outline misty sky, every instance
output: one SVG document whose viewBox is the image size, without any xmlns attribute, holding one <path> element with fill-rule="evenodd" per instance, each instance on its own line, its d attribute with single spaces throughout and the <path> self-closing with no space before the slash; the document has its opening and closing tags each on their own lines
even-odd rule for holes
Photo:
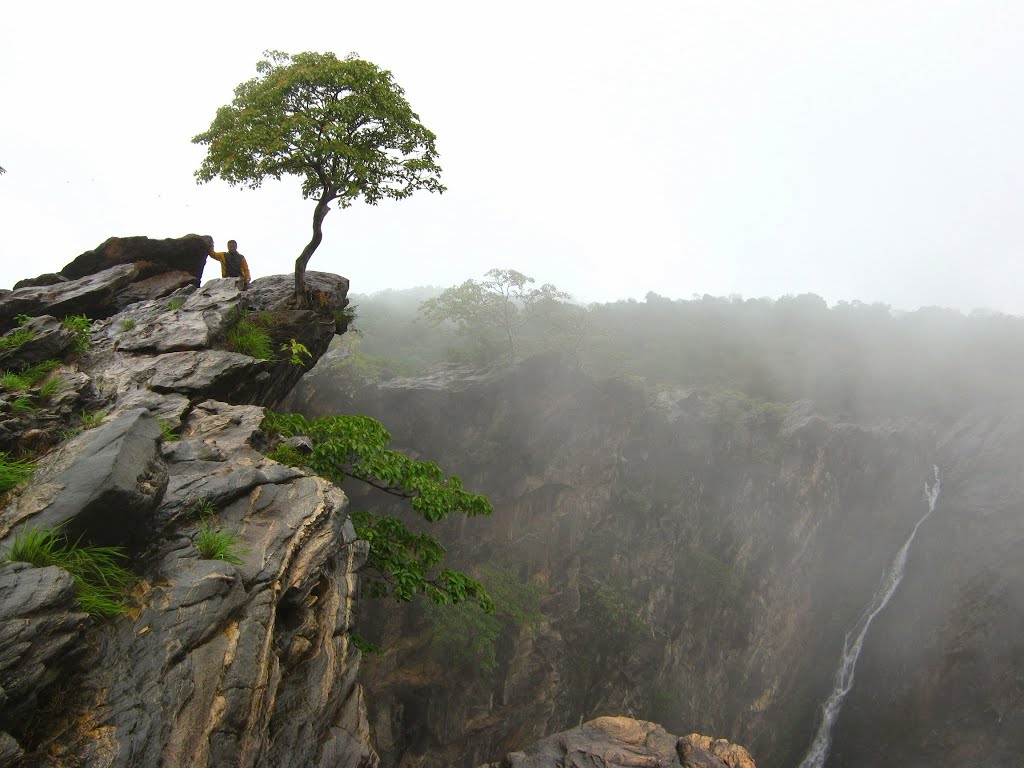
<svg viewBox="0 0 1024 768">
<path fill-rule="evenodd" d="M 255 277 L 290 271 L 310 232 L 313 203 L 301 199 L 297 182 L 270 182 L 257 191 L 193 182 L 204 148 L 190 144 L 240 82 L 251 77 L 264 49 L 355 52 L 392 72 L 426 126 L 436 133 L 448 192 L 331 212 L 310 268 L 345 274 L 357 292 L 425 285 L 449 286 L 496 266 L 518 269 L 587 301 L 702 294 L 754 297 L 815 292 L 829 300 L 881 301 L 903 309 L 934 305 L 1024 313 L 1024 2 L 905 0 L 598 2 L 397 2 L 383 3 L 19 3 L 5 9 L 0 61 L 3 107 L 0 129 L 0 278 L 0 286 L 58 268 L 111 235 L 177 236 L 192 232 L 237 239 Z"/>
</svg>

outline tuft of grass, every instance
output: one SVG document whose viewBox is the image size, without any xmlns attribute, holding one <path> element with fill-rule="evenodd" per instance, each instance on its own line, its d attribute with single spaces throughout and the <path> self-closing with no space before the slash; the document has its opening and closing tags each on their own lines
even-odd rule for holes
<svg viewBox="0 0 1024 768">
<path fill-rule="evenodd" d="M 130 319 L 126 319 L 121 322 L 121 326 L 122 330 L 127 331 L 134 329 L 136 326 L 136 322 Z"/>
<path fill-rule="evenodd" d="M 31 385 L 25 377 L 12 371 L 5 371 L 0 377 L 0 389 L 10 392 L 14 392 L 27 390 Z"/>
<path fill-rule="evenodd" d="M 27 395 L 23 395 L 11 402 L 10 405 L 12 412 L 20 414 L 27 414 L 34 413 L 36 408 L 33 404 L 32 398 Z"/>
<path fill-rule="evenodd" d="M 23 459 L 12 459 L 8 452 L 0 452 L 0 493 L 5 492 L 24 480 L 30 477 L 36 466 L 34 462 Z"/>
<path fill-rule="evenodd" d="M 239 548 L 238 533 L 220 528 L 212 528 L 208 521 L 203 521 L 195 540 L 195 545 L 202 559 L 218 560 L 235 564 L 242 563 L 241 556 L 249 551 Z"/>
<path fill-rule="evenodd" d="M 107 414 L 103 411 L 91 411 L 83 409 L 80 414 L 81 420 L 80 426 L 82 430 L 87 430 L 99 426 Z"/>
<path fill-rule="evenodd" d="M 75 581 L 76 595 L 84 611 L 96 619 L 121 614 L 125 609 L 125 599 L 135 580 L 135 574 L 118 564 L 125 556 L 121 548 L 84 546 L 79 542 L 69 543 L 59 529 L 25 526 L 17 534 L 4 556 L 7 560 L 25 562 L 37 567 L 57 566 L 69 572 Z"/>
<path fill-rule="evenodd" d="M 61 440 L 67 440 L 72 438 L 78 435 L 83 431 L 81 427 L 71 427 L 63 430 L 59 433 Z"/>
<path fill-rule="evenodd" d="M 80 354 L 86 352 L 89 348 L 91 340 L 90 334 L 92 326 L 92 322 L 85 314 L 79 315 L 70 315 L 63 318 L 62 322 L 64 326 L 75 333 L 75 342 L 73 347 L 73 351 Z"/>
<path fill-rule="evenodd" d="M 19 327 L 0 338 L 0 350 L 8 350 L 16 348 L 26 343 L 35 337 L 35 333 L 30 328 Z"/>
<path fill-rule="evenodd" d="M 159 423 L 161 431 L 161 437 L 163 441 L 167 442 L 180 440 L 180 436 L 175 431 L 174 425 L 169 421 L 160 418 Z"/>
<path fill-rule="evenodd" d="M 300 466 L 306 463 L 307 459 L 301 452 L 289 445 L 281 443 L 266 454 L 267 457 L 282 464 L 293 466 Z"/>
<path fill-rule="evenodd" d="M 51 378 L 46 380 L 40 388 L 38 392 L 39 397 L 44 400 L 49 400 L 59 393 L 62 387 L 62 381 L 58 378 Z"/>
<path fill-rule="evenodd" d="M 169 311 L 177 311 L 184 305 L 186 298 L 179 296 L 173 297 L 168 301 L 166 306 Z"/>
<path fill-rule="evenodd" d="M 11 392 L 26 391 L 45 379 L 51 371 L 61 365 L 60 360 L 46 360 L 34 365 L 25 367 L 18 372 L 6 371 L 0 374 L 0 389 Z"/>
<path fill-rule="evenodd" d="M 28 380 L 30 385 L 34 385 L 43 380 L 55 369 L 61 365 L 61 360 L 52 359 L 45 360 L 23 369 L 20 374 Z"/>
<path fill-rule="evenodd" d="M 274 351 L 271 336 L 266 330 L 248 318 L 243 318 L 232 330 L 228 331 L 226 338 L 228 347 L 233 351 L 262 360 L 272 360 Z"/>
<path fill-rule="evenodd" d="M 211 499 L 207 498 L 203 498 L 196 502 L 190 509 L 188 513 L 191 516 L 203 519 L 207 518 L 215 512 L 215 508 Z"/>
</svg>

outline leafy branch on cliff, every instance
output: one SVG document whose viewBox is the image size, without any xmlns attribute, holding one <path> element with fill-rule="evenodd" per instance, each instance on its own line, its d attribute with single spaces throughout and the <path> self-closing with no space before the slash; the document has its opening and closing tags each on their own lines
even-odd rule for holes
<svg viewBox="0 0 1024 768">
<path fill-rule="evenodd" d="M 322 417 L 310 421 L 301 415 L 268 413 L 262 425 L 266 431 L 286 437 L 306 436 L 312 440 L 313 450 L 300 462 L 318 474 L 339 484 L 346 478 L 355 478 L 389 494 L 408 500 L 412 509 L 427 522 L 435 522 L 457 513 L 473 516 L 491 514 L 494 508 L 485 496 L 466 492 L 459 477 L 447 476 L 435 463 L 415 460 L 390 448 L 391 436 L 380 422 L 366 416 L 352 415 Z M 371 544 L 367 567 L 373 574 L 366 584 L 370 596 L 382 597 L 389 595 L 401 602 L 411 601 L 418 593 L 437 604 L 455 604 L 471 600 L 488 612 L 493 611 L 493 603 L 481 583 L 458 571 L 441 567 L 446 549 L 429 534 L 412 532 L 402 521 L 390 516 L 356 512 L 351 515 L 358 535 Z"/>
</svg>

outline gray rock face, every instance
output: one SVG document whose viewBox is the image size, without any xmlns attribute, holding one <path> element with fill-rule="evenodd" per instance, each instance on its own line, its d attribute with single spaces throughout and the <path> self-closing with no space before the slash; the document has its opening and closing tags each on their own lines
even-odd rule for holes
<svg viewBox="0 0 1024 768">
<path fill-rule="evenodd" d="M 24 725 L 38 703 L 38 697 L 56 680 L 67 657 L 80 652 L 83 629 L 87 616 L 81 612 L 74 595 L 74 583 L 70 575 L 57 567 L 35 568 L 23 562 L 0 564 L 0 732 Z M 11 746 L 0 737 L 0 756 Z"/>
<path fill-rule="evenodd" d="M 0 544 L 8 545 L 18 529 L 25 525 L 49 528 L 63 526 L 73 540 L 81 537 L 96 546 L 139 546 L 152 532 L 149 522 L 150 514 L 162 497 L 167 481 L 166 470 L 159 455 L 160 427 L 155 418 L 146 410 L 139 409 L 124 414 L 96 429 L 82 433 L 66 449 L 55 454 L 38 469 L 31 487 L 0 513 Z"/>
<path fill-rule="evenodd" d="M 27 307 L 26 292 L 51 290 L 56 304 L 105 274 L 108 306 L 130 295 L 151 297 L 176 285 L 181 303 L 153 297 L 126 307 L 112 318 L 94 324 L 91 349 L 76 361 L 74 394 L 54 396 L 54 418 L 89 396 L 106 407 L 106 422 L 64 441 L 40 459 L 31 483 L 0 510 L 0 547 L 9 545 L 19 526 L 58 526 L 95 544 L 130 546 L 130 566 L 139 577 L 128 613 L 96 624 L 79 611 L 72 578 L 61 570 L 17 563 L 0 566 L 0 765 L 327 766 L 374 768 L 379 764 L 371 746 L 362 693 L 356 681 L 360 655 L 350 641 L 357 571 L 367 553 L 347 517 L 345 494 L 328 482 L 267 459 L 261 451 L 263 409 L 246 403 L 268 401 L 278 384 L 266 382 L 278 364 L 212 347 L 221 343 L 242 299 L 235 281 L 212 281 L 201 289 L 180 285 L 180 274 L 135 260 L 136 252 L 109 241 L 102 253 L 81 261 L 82 273 L 125 259 L 102 273 L 8 293 Z M 196 542 L 204 528 L 236 537 L 229 549 L 241 562 L 205 559 Z M 296 322 L 321 334 L 335 327 L 331 315 L 305 310 Z M 165 439 L 159 419 L 177 432 L 178 440 Z M 117 289 L 116 282 L 147 276 Z"/>
<path fill-rule="evenodd" d="M 76 334 L 53 316 L 45 315 L 31 318 L 21 330 L 32 334 L 31 342 L 0 351 L 0 370 L 15 370 L 51 359 L 63 359 L 75 343 Z M 19 331 L 14 330 L 5 335 L 9 337 Z"/>
<path fill-rule="evenodd" d="M 366 553 L 344 515 L 345 497 L 332 485 L 318 478 L 294 477 L 288 482 L 261 484 L 217 510 L 210 524 L 237 531 L 241 565 L 203 559 L 194 543 L 199 521 L 184 521 L 177 534 L 161 539 L 151 553 L 137 613 L 98 629 L 83 666 L 87 671 L 76 686 L 77 697 L 56 738 L 46 745 L 46 759 L 57 762 L 73 755 L 87 764 L 207 766 L 236 765 L 329 765 L 339 733 L 357 735 L 367 732 L 355 683 L 359 655 L 347 636 L 355 595 L 355 572 Z M 222 434 L 209 438 L 211 448 L 222 450 L 221 473 L 238 473 L 252 458 Z M 195 461 L 174 461 L 169 464 L 172 478 L 195 471 Z M 193 486 L 177 484 L 166 502 L 180 511 L 184 494 Z M 364 744 L 363 768 L 375 765 L 372 754 Z M 256 409 L 244 409 L 237 417 L 245 422 Z"/>
<path fill-rule="evenodd" d="M 601 717 L 570 730 L 545 738 L 521 752 L 510 753 L 501 762 L 486 764 L 483 768 L 756 768 L 754 761 L 744 749 L 728 742 L 694 734 L 679 738 L 668 733 L 657 724 L 625 717 Z"/>
<path fill-rule="evenodd" d="M 71 281 L 45 286 L 26 287 L 14 290 L 0 298 L 0 331 L 7 331 L 16 325 L 16 315 L 23 314 L 33 316 L 47 314 L 59 317 L 77 314 L 84 314 L 93 319 L 106 317 L 116 311 L 118 303 L 116 297 L 119 291 L 127 286 L 139 276 L 139 272 L 133 264 L 122 264 L 94 274 L 89 274 Z"/>
<path fill-rule="evenodd" d="M 182 290 L 175 296 L 184 303 L 177 309 L 169 309 L 171 298 L 140 303 L 124 312 L 105 328 L 105 336 L 116 339 L 118 349 L 124 352 L 153 355 L 179 351 L 207 349 L 223 332 L 232 314 L 238 310 L 240 293 L 234 280 L 211 280 L 199 290 Z M 125 325 L 132 325 L 132 329 L 126 329 Z"/>
</svg>

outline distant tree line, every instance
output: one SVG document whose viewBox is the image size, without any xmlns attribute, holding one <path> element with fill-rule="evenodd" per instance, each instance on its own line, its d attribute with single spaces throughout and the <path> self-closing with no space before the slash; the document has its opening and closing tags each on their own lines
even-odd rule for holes
<svg viewBox="0 0 1024 768">
<path fill-rule="evenodd" d="M 700 297 L 675 301 L 650 292 L 643 301 L 629 300 L 583 306 L 570 303 L 553 285 L 531 290 L 532 279 L 512 270 L 492 270 L 484 281 L 469 281 L 446 290 L 424 288 L 356 297 L 360 335 L 348 366 L 360 376 L 375 378 L 416 374 L 444 361 L 489 366 L 513 355 L 554 354 L 597 375 L 624 378 L 650 387 L 698 387 L 735 390 L 770 401 L 812 400 L 823 410 L 860 417 L 897 415 L 942 416 L 970 405 L 1019 397 L 1024 381 L 1024 318 L 978 311 L 969 315 L 934 307 L 898 313 L 886 305 L 844 301 L 830 308 L 820 296 L 809 294 L 771 299 Z"/>
</svg>

